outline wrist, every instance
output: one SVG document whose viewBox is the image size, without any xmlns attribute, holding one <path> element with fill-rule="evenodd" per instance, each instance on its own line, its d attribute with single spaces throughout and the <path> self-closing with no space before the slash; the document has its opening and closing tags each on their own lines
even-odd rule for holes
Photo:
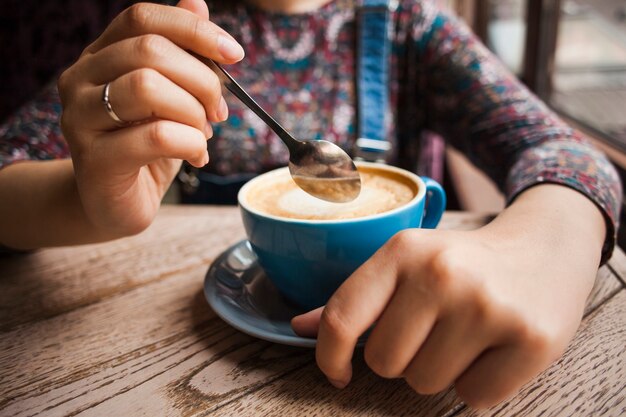
<svg viewBox="0 0 626 417">
<path fill-rule="evenodd" d="M 528 189 L 522 193 L 491 223 L 483 229 L 505 239 L 516 237 L 526 238 L 533 236 L 537 243 L 543 242 L 555 250 L 562 247 L 569 249 L 579 248 L 583 257 L 589 259 L 598 259 L 598 265 L 606 233 L 606 224 L 602 212 L 589 198 L 577 191 L 568 187 L 554 184 L 542 184 Z"/>
<path fill-rule="evenodd" d="M 24 161 L 7 167 L 0 171 L 0 200 L 5 204 L 0 204 L 0 243 L 11 248 L 29 250 L 41 247 L 69 245 L 96 242 L 113 238 L 92 224 L 86 215 L 81 202 L 76 184 L 71 159 L 47 161 Z"/>
<path fill-rule="evenodd" d="M 577 312 L 582 314 L 586 300 L 593 286 L 599 265 L 606 232 L 606 224 L 601 210 L 586 196 L 568 187 L 552 184 L 542 184 L 525 191 L 492 222 L 479 231 L 483 243 L 492 247 L 503 259 L 518 260 L 518 267 L 525 276 L 534 278 L 542 290 L 541 294 L 551 296 L 556 293 L 567 294 L 567 298 L 577 304 Z"/>
<path fill-rule="evenodd" d="M 484 240 L 501 251 L 511 250 L 512 255 L 522 259 L 528 273 L 534 273 L 546 278 L 543 282 L 546 286 L 554 284 L 553 291 L 561 291 L 560 287 L 567 285 L 569 291 L 576 293 L 583 303 L 593 285 L 601 257 L 606 231 L 606 224 L 601 211 L 592 201 L 582 194 L 568 187 L 552 184 L 542 184 L 525 191 L 491 223 L 483 228 L 480 232 L 488 235 Z"/>
</svg>

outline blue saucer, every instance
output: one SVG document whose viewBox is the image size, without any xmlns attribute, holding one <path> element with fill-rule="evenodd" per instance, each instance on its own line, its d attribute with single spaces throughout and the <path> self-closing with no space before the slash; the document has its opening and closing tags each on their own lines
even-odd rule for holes
<svg viewBox="0 0 626 417">
<path fill-rule="evenodd" d="M 316 344 L 316 339 L 301 337 L 295 334 L 290 325 L 291 317 L 307 312 L 291 304 L 281 296 L 262 270 L 258 263 L 257 258 L 248 241 L 244 240 L 234 245 L 221 254 L 211 265 L 206 275 L 204 283 L 204 291 L 206 299 L 218 316 L 235 328 L 249 335 L 268 341 L 292 346 L 313 348 Z"/>
</svg>

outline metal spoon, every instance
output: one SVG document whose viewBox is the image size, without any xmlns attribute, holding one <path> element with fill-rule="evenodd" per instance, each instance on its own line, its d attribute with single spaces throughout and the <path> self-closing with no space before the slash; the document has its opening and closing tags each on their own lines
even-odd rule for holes
<svg viewBox="0 0 626 417">
<path fill-rule="evenodd" d="M 360 176 L 350 156 L 338 146 L 325 140 L 297 140 L 288 132 L 271 116 L 258 105 L 229 74 L 217 63 L 210 59 L 198 56 L 200 60 L 210 67 L 218 76 L 225 87 L 237 97 L 256 114 L 277 134 L 287 147 L 290 155 L 289 164 L 289 170 L 293 179 L 299 187 L 308 193 L 316 197 L 327 201 L 340 203 L 352 201 L 359 195 L 361 187 Z"/>
</svg>

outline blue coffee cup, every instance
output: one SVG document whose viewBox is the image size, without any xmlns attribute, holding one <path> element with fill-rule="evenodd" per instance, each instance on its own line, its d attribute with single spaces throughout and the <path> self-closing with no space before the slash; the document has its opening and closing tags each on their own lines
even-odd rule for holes
<svg viewBox="0 0 626 417">
<path fill-rule="evenodd" d="M 261 182 L 271 180 L 272 176 L 288 175 L 288 168 L 282 168 L 260 175 L 244 185 L 237 196 L 248 239 L 264 271 L 283 296 L 300 307 L 307 310 L 323 306 L 340 285 L 362 264 L 396 233 L 409 228 L 436 228 L 445 209 L 446 197 L 443 188 L 435 181 L 426 177 L 420 177 L 408 171 L 385 164 L 358 162 L 357 168 L 377 171 L 382 169 L 385 175 L 393 175 L 413 187 L 414 197 L 407 203 L 389 211 L 357 218 L 325 220 L 308 220 L 274 216 L 252 207 L 248 199 L 249 191 Z"/>
</svg>

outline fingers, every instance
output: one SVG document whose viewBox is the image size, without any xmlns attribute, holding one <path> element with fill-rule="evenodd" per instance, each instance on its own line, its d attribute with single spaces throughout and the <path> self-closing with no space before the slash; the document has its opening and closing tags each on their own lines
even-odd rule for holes
<svg viewBox="0 0 626 417">
<path fill-rule="evenodd" d="M 109 101 L 116 114 L 124 121 L 133 122 L 158 119 L 169 120 L 193 127 L 204 133 L 206 137 L 212 136 L 212 130 L 210 125 L 207 121 L 203 106 L 189 93 L 156 71 L 148 69 L 140 69 L 124 75 L 111 83 L 109 89 Z M 68 117 L 75 117 L 74 125 L 79 126 L 83 125 L 91 129 L 105 131 L 120 128 L 106 112 L 101 100 L 103 88 L 102 84 L 94 87 L 90 87 L 77 99 L 76 108 L 70 108 Z M 75 113 L 74 109 L 80 110 Z"/>
<path fill-rule="evenodd" d="M 562 354 L 566 345 L 554 329 L 544 328 L 536 323 L 531 324 L 528 320 L 516 322 L 512 317 L 504 317 L 503 324 L 499 343 L 493 343 L 491 348 L 478 357 L 456 381 L 455 386 L 457 392 L 468 405 L 477 408 L 483 408 L 491 406 L 509 397 L 519 390 L 524 384 L 546 368 Z"/>
<path fill-rule="evenodd" d="M 183 49 L 187 49 L 225 64 L 237 62 L 243 58 L 244 54 L 243 48 L 227 33 L 209 20 L 181 7 L 172 7 L 149 3 L 139 3 L 128 8 L 114 19 L 102 35 L 85 50 L 86 53 L 94 53 L 110 45 L 125 39 L 150 34 L 160 35 L 171 40 Z"/>
<path fill-rule="evenodd" d="M 228 116 L 228 110 L 221 92 L 221 85 L 217 75 L 197 59 L 164 37 L 156 35 L 146 35 L 124 40 L 109 46 L 90 56 L 87 56 L 77 64 L 74 74 L 89 74 L 88 82 L 94 85 L 99 85 L 115 79 L 123 75 L 143 68 L 147 68 L 157 71 L 194 96 L 203 106 L 208 119 L 215 122 L 224 121 Z"/>
<path fill-rule="evenodd" d="M 441 303 L 436 323 L 425 341 L 404 371 L 405 380 L 420 394 L 433 394 L 448 388 L 470 365 L 480 354 L 491 346 L 502 344 L 502 335 L 507 329 L 507 321 L 490 300 L 487 290 L 473 278 L 468 278 L 473 275 L 459 266 L 453 267 L 449 261 L 433 263 L 433 269 L 438 276 L 434 294 L 429 294 L 425 298 L 436 299 Z"/>
<path fill-rule="evenodd" d="M 123 173 L 134 170 L 160 159 L 167 158 L 186 160 L 196 167 L 201 167 L 208 163 L 208 154 L 204 134 L 200 131 L 187 125 L 165 120 L 159 120 L 129 127 L 112 132 L 103 134 L 90 143 L 89 153 L 98 157 L 98 161 L 90 161 L 94 164 L 98 164 Z"/>
<path fill-rule="evenodd" d="M 295 317 L 291 321 L 291 325 L 295 333 L 299 335 L 299 336 L 313 338 L 317 337 L 321 318 L 324 307 L 321 307 L 316 309 Z"/>
<path fill-rule="evenodd" d="M 116 18 L 98 40 L 88 47 L 80 60 L 63 74 L 59 81 L 59 89 L 65 109 L 76 108 L 81 115 L 92 114 L 99 123 L 84 127 L 110 129 L 115 127 L 94 107 L 102 103 L 98 96 L 91 105 L 86 103 L 84 98 L 93 96 L 89 86 L 98 86 L 116 80 L 111 87 L 110 101 L 119 117 L 125 120 L 134 121 L 157 117 L 187 124 L 212 135 L 208 121 L 217 122 L 225 120 L 228 116 L 228 108 L 221 92 L 221 85 L 216 74 L 186 50 L 192 50 L 199 54 L 224 62 L 233 62 L 243 57 L 243 50 L 226 32 L 207 20 L 208 10 L 204 2 L 197 0 L 183 0 L 179 8 L 146 3 L 138 4 L 126 10 Z M 79 126 L 71 123 L 80 117 L 64 117 L 66 130 L 72 130 Z M 203 107 L 205 115 L 201 118 L 197 109 L 197 101 Z M 163 97 L 171 95 L 175 98 L 169 103 L 164 102 Z M 173 84 L 186 91 L 187 95 L 175 88 Z M 85 113 L 84 108 L 94 109 Z M 154 72 L 163 75 L 159 78 Z M 128 91 L 122 86 L 129 86 Z"/>
<path fill-rule="evenodd" d="M 371 333 L 366 344 L 364 354 L 366 363 L 378 375 L 389 378 L 400 377 L 428 335 L 437 318 L 437 303 L 434 297 L 422 297 L 409 285 L 401 281 L 396 291 L 384 312 Z M 411 319 L 407 321 L 407 314 L 411 315 Z"/>
<path fill-rule="evenodd" d="M 389 261 L 384 247 L 364 264 L 336 291 L 327 304 L 323 311 L 320 323 L 316 351 L 317 364 L 333 385 L 341 388 L 348 384 L 352 375 L 351 360 L 357 340 L 378 318 L 383 311 L 395 291 L 396 279 L 395 265 Z"/>
<path fill-rule="evenodd" d="M 316 355 L 318 366 L 335 386 L 344 387 L 351 378 L 351 358 L 358 337 L 376 322 L 365 347 L 365 360 L 373 371 L 384 377 L 402 376 L 418 393 L 431 394 L 442 391 L 454 384 L 459 395 L 472 407 L 482 408 L 493 405 L 511 395 L 559 356 L 565 347 L 563 341 L 568 340 L 559 316 L 555 319 L 548 315 L 538 316 L 536 310 L 543 302 L 536 302 L 534 288 L 524 295 L 527 276 L 516 276 L 517 266 L 511 267 L 507 261 L 500 264 L 490 264 L 484 259 L 496 259 L 490 247 L 483 247 L 479 238 L 468 239 L 468 232 L 446 232 L 430 233 L 419 230 L 403 232 L 396 235 L 338 289 L 324 309 L 320 319 Z M 299 334 L 314 335 L 319 310 L 293 319 L 293 325 Z"/>
<path fill-rule="evenodd" d="M 538 363 L 536 356 L 529 351 L 520 346 L 513 346 L 509 345 L 487 351 L 456 381 L 455 388 L 460 397 L 470 406 L 474 408 L 484 408 L 492 406 L 504 400 L 519 390 L 523 384 L 542 370 L 547 364 Z"/>
<path fill-rule="evenodd" d="M 455 316 L 441 320 L 434 326 L 427 339 L 404 371 L 404 377 L 408 384 L 417 392 L 421 394 L 434 394 L 442 391 L 449 387 L 487 347 L 491 339 L 491 335 L 484 334 L 483 329 L 467 320 L 463 320 L 461 316 Z"/>
<path fill-rule="evenodd" d="M 178 2 L 177 7 L 179 7 L 190 11 L 204 19 L 209 19 L 209 12 L 208 7 L 205 1 L 199 0 L 182 0 Z"/>
</svg>

